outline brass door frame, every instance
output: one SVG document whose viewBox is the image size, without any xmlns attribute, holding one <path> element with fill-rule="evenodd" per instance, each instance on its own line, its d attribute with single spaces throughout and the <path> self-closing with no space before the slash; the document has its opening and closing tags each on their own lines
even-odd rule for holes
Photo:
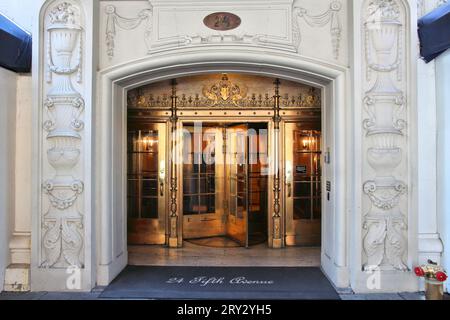
<svg viewBox="0 0 450 320">
<path fill-rule="evenodd" d="M 184 110 L 179 113 L 177 124 L 177 137 L 178 141 L 182 142 L 182 130 L 186 123 L 201 122 L 212 124 L 229 124 L 245 122 L 246 123 L 266 123 L 268 131 L 268 146 L 269 156 L 272 160 L 274 152 L 274 147 L 272 143 L 273 135 L 273 110 L 256 110 L 240 110 L 236 111 L 230 110 L 221 110 L 213 113 L 222 114 L 221 118 L 212 116 L 213 111 L 188 111 Z M 182 164 L 177 163 L 177 193 L 178 219 L 178 245 L 183 246 L 183 223 L 184 219 L 183 208 L 183 169 Z M 272 229 L 273 204 L 273 196 L 272 192 L 268 192 L 268 196 L 267 200 L 269 205 L 267 210 L 268 228 L 268 244 L 271 248 L 273 235 Z M 273 186 L 273 177 L 268 180 L 268 190 L 272 190 Z M 179 147 L 177 151 L 178 160 L 182 158 L 182 148 Z M 225 112 L 226 116 L 222 116 Z M 182 144 L 177 145 L 182 146 Z"/>
</svg>

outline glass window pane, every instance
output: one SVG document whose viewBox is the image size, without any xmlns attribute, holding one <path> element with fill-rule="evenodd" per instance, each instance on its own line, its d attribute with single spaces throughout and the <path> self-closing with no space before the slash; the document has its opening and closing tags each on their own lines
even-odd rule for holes
<svg viewBox="0 0 450 320">
<path fill-rule="evenodd" d="M 293 193 L 294 199 L 294 219 L 315 219 L 320 218 L 321 186 L 320 180 L 321 176 L 320 164 L 321 148 L 320 142 L 321 138 L 321 134 L 320 130 L 296 130 L 294 133 L 294 169 L 293 167 L 294 179 Z"/>
<path fill-rule="evenodd" d="M 192 155 L 184 157 L 183 174 L 183 179 L 184 209 L 184 214 L 194 214 L 215 213 L 215 164 L 213 160 L 215 147 L 215 137 L 216 131 L 207 128 L 203 128 L 203 135 L 190 135 L 185 134 L 183 143 L 185 150 L 192 150 Z M 186 126 L 186 130 L 193 132 L 193 128 Z"/>
<path fill-rule="evenodd" d="M 153 179 L 146 179 L 142 181 L 142 196 L 153 196 L 157 197 L 158 195 L 159 188 L 157 179 L 155 178 Z"/>
<path fill-rule="evenodd" d="M 309 176 L 311 175 L 311 154 L 303 152 L 299 153 L 296 153 L 294 159 L 295 166 L 294 168 L 294 172 L 296 175 Z"/>
<path fill-rule="evenodd" d="M 141 218 L 148 219 L 157 219 L 158 217 L 158 198 L 156 197 L 152 197 L 150 198 L 142 198 L 142 206 L 141 210 L 142 210 Z"/>
<path fill-rule="evenodd" d="M 214 213 L 215 211 L 215 196 L 213 195 L 209 195 L 207 196 L 200 196 L 199 199 L 199 213 L 202 214 Z"/>
<path fill-rule="evenodd" d="M 321 219 L 321 198 L 315 198 L 313 201 L 313 219 Z"/>
<path fill-rule="evenodd" d="M 183 178 L 183 191 L 185 195 L 193 195 L 198 194 L 198 180 L 197 176 L 190 174 L 192 175 L 185 175 Z"/>
<path fill-rule="evenodd" d="M 133 218 L 154 219 L 158 218 L 158 194 L 159 190 L 158 181 L 158 152 L 159 144 L 158 131 L 150 130 L 132 130 L 128 132 L 128 143 L 127 147 L 128 153 L 128 197 L 128 217 Z"/>
<path fill-rule="evenodd" d="M 199 209 L 198 202 L 198 196 L 184 196 L 183 199 L 183 211 L 185 215 L 189 215 L 198 214 Z"/>
<path fill-rule="evenodd" d="M 207 177 L 208 184 L 208 188 L 206 192 L 215 194 L 215 191 L 216 177 L 213 175 Z"/>
<path fill-rule="evenodd" d="M 295 182 L 294 185 L 294 198 L 303 197 L 309 197 L 311 194 L 311 183 L 309 182 Z"/>
<path fill-rule="evenodd" d="M 141 146 L 140 151 L 145 152 L 153 153 L 157 153 L 158 151 L 159 140 L 157 131 L 151 131 L 153 130 L 146 131 L 142 130 L 144 131 L 141 131 Z"/>
<path fill-rule="evenodd" d="M 236 178 L 232 177 L 230 180 L 230 194 L 231 196 L 235 196 L 237 192 L 237 183 Z"/>
<path fill-rule="evenodd" d="M 140 155 L 137 153 L 132 153 L 128 155 L 128 174 L 130 175 L 134 175 L 139 174 L 139 165 Z"/>
<path fill-rule="evenodd" d="M 207 177 L 201 177 L 199 180 L 199 192 L 202 194 L 207 193 L 208 187 L 208 181 Z"/>
<path fill-rule="evenodd" d="M 156 153 L 145 153 L 143 154 L 142 155 L 142 165 L 141 170 L 143 174 L 151 175 L 155 175 L 156 177 L 158 170 L 158 154 Z"/>
<path fill-rule="evenodd" d="M 137 179 L 129 179 L 128 182 L 128 196 L 134 197 L 138 197 L 139 196 L 138 192 L 139 188 L 138 187 L 138 183 L 139 183 Z"/>
<path fill-rule="evenodd" d="M 295 199 L 294 202 L 294 210 L 293 215 L 295 220 L 304 219 L 311 219 L 311 201 L 308 199 Z"/>
<path fill-rule="evenodd" d="M 236 217 L 240 219 L 241 219 L 244 217 L 244 213 L 246 209 L 245 197 L 243 195 L 239 195 L 237 198 L 237 206 Z"/>
<path fill-rule="evenodd" d="M 128 197 L 127 200 L 127 207 L 128 217 L 131 218 L 135 219 L 139 218 L 138 203 L 138 197 Z"/>
<path fill-rule="evenodd" d="M 230 207 L 229 209 L 230 215 L 236 216 L 237 210 L 237 200 L 235 196 L 231 196 L 230 199 Z"/>
</svg>

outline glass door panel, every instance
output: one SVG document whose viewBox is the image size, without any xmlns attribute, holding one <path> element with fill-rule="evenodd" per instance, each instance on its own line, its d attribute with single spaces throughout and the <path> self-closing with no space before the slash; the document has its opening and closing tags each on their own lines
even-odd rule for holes
<svg viewBox="0 0 450 320">
<path fill-rule="evenodd" d="M 248 135 L 249 150 L 248 155 L 248 241 L 249 245 L 258 244 L 267 241 L 268 226 L 267 222 L 268 218 L 267 212 L 268 180 L 268 148 L 268 142 L 267 131 L 259 132 L 251 128 Z M 257 126 L 257 130 L 261 128 L 267 130 L 267 126 Z"/>
<path fill-rule="evenodd" d="M 128 126 L 127 161 L 127 187 L 128 241 L 129 244 L 163 244 L 165 243 L 166 177 L 165 149 L 166 147 L 166 124 L 161 124 L 135 123 L 129 122 Z"/>
<path fill-rule="evenodd" d="M 248 246 L 248 159 L 248 142 L 247 135 L 248 125 L 239 125 L 227 128 L 227 176 L 228 202 L 228 216 L 226 230 L 228 236 L 244 246 Z"/>
<path fill-rule="evenodd" d="M 222 155 L 222 133 L 220 128 L 203 128 L 200 132 L 192 126 L 184 126 L 183 145 L 183 238 L 188 239 L 211 237 L 223 235 L 224 231 L 224 211 L 221 204 L 223 203 L 223 167 L 221 159 Z"/>
<path fill-rule="evenodd" d="M 285 185 L 287 230 L 286 245 L 293 245 L 315 246 L 320 245 L 321 233 L 321 149 L 321 136 L 320 125 L 316 125 L 309 123 L 286 123 L 285 128 Z"/>
</svg>

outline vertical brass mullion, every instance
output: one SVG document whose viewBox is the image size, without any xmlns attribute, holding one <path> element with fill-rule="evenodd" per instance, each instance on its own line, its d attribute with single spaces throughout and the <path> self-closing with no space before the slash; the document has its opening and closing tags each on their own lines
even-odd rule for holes
<svg viewBox="0 0 450 320">
<path fill-rule="evenodd" d="M 138 188 L 137 192 L 138 210 L 138 219 L 142 219 L 142 183 L 143 185 L 142 176 L 142 134 L 140 129 L 138 132 L 138 149 L 136 154 L 137 156 L 137 182 Z"/>
<path fill-rule="evenodd" d="M 310 203 L 309 214 L 309 218 L 310 220 L 314 220 L 314 194 L 315 174 L 313 175 L 314 161 L 313 159 L 315 150 L 312 149 L 313 133 L 314 132 L 310 131 L 308 139 L 309 139 L 309 163 L 311 167 L 311 174 L 309 178 L 310 183 L 309 190 Z"/>
<path fill-rule="evenodd" d="M 250 208 L 249 203 L 250 199 L 250 195 L 249 190 L 250 192 L 249 181 L 249 144 L 248 127 L 248 123 L 247 126 L 247 133 L 245 137 L 246 149 L 245 151 L 246 171 L 245 183 L 246 187 L 246 217 L 246 240 L 245 247 L 249 247 L 249 220 Z"/>
<path fill-rule="evenodd" d="M 197 209 L 197 214 L 200 215 L 201 213 L 201 208 L 200 204 L 201 196 L 201 178 L 202 180 L 201 173 L 202 164 L 203 158 L 202 160 L 202 155 L 200 155 L 200 160 L 198 154 L 196 154 L 195 158 L 194 156 L 194 166 L 197 166 L 196 184 L 197 188 L 196 187 Z M 194 155 L 195 153 L 195 144 L 200 145 L 200 149 L 201 151 L 203 146 L 202 143 L 203 131 L 200 137 L 195 137 L 195 128 L 194 131 L 194 139 L 199 138 L 200 138 L 200 141 L 196 140 L 198 141 L 194 144 Z M 196 160 L 198 164 L 195 164 Z"/>
<path fill-rule="evenodd" d="M 277 78 L 275 82 L 274 109 L 274 114 L 273 118 L 274 126 L 274 176 L 273 193 L 274 197 L 273 206 L 273 214 L 272 218 L 273 222 L 273 237 L 272 246 L 275 248 L 282 248 L 281 218 L 280 211 L 281 211 L 280 196 L 281 187 L 280 186 L 280 167 L 279 163 L 280 155 L 280 147 L 279 143 L 280 133 L 280 124 L 281 120 L 280 113 L 280 98 L 281 98 L 279 89 L 280 87 L 280 82 Z"/>
<path fill-rule="evenodd" d="M 172 157 L 171 162 L 170 197 L 170 220 L 169 247 L 178 247 L 178 217 L 177 194 L 178 189 L 177 184 L 177 142 L 176 144 L 177 136 L 176 137 L 178 117 L 177 114 L 177 105 L 176 84 L 176 80 L 172 80 L 171 111 L 171 115 L 170 119 L 171 125 L 171 153 Z"/>
<path fill-rule="evenodd" d="M 227 138 L 227 129 L 225 125 L 222 129 L 222 139 L 223 143 L 222 147 L 223 159 L 223 175 L 224 173 L 223 182 L 223 187 L 224 185 L 223 192 L 223 201 L 224 215 L 228 216 L 229 212 L 229 203 L 228 205 L 229 199 L 228 181 L 227 170 L 228 163 L 227 160 L 227 149 L 228 145 Z"/>
</svg>

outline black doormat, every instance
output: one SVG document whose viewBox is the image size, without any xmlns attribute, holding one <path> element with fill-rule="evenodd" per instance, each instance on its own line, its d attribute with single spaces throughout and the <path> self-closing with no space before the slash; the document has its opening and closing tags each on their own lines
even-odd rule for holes
<svg viewBox="0 0 450 320">
<path fill-rule="evenodd" d="M 292 267 L 205 267 L 129 266 L 101 293 L 100 298 L 121 299 L 237 299 L 286 299 L 319 300 L 339 300 L 339 296 L 330 283 L 319 268 L 305 267 L 298 268 Z"/>
</svg>

